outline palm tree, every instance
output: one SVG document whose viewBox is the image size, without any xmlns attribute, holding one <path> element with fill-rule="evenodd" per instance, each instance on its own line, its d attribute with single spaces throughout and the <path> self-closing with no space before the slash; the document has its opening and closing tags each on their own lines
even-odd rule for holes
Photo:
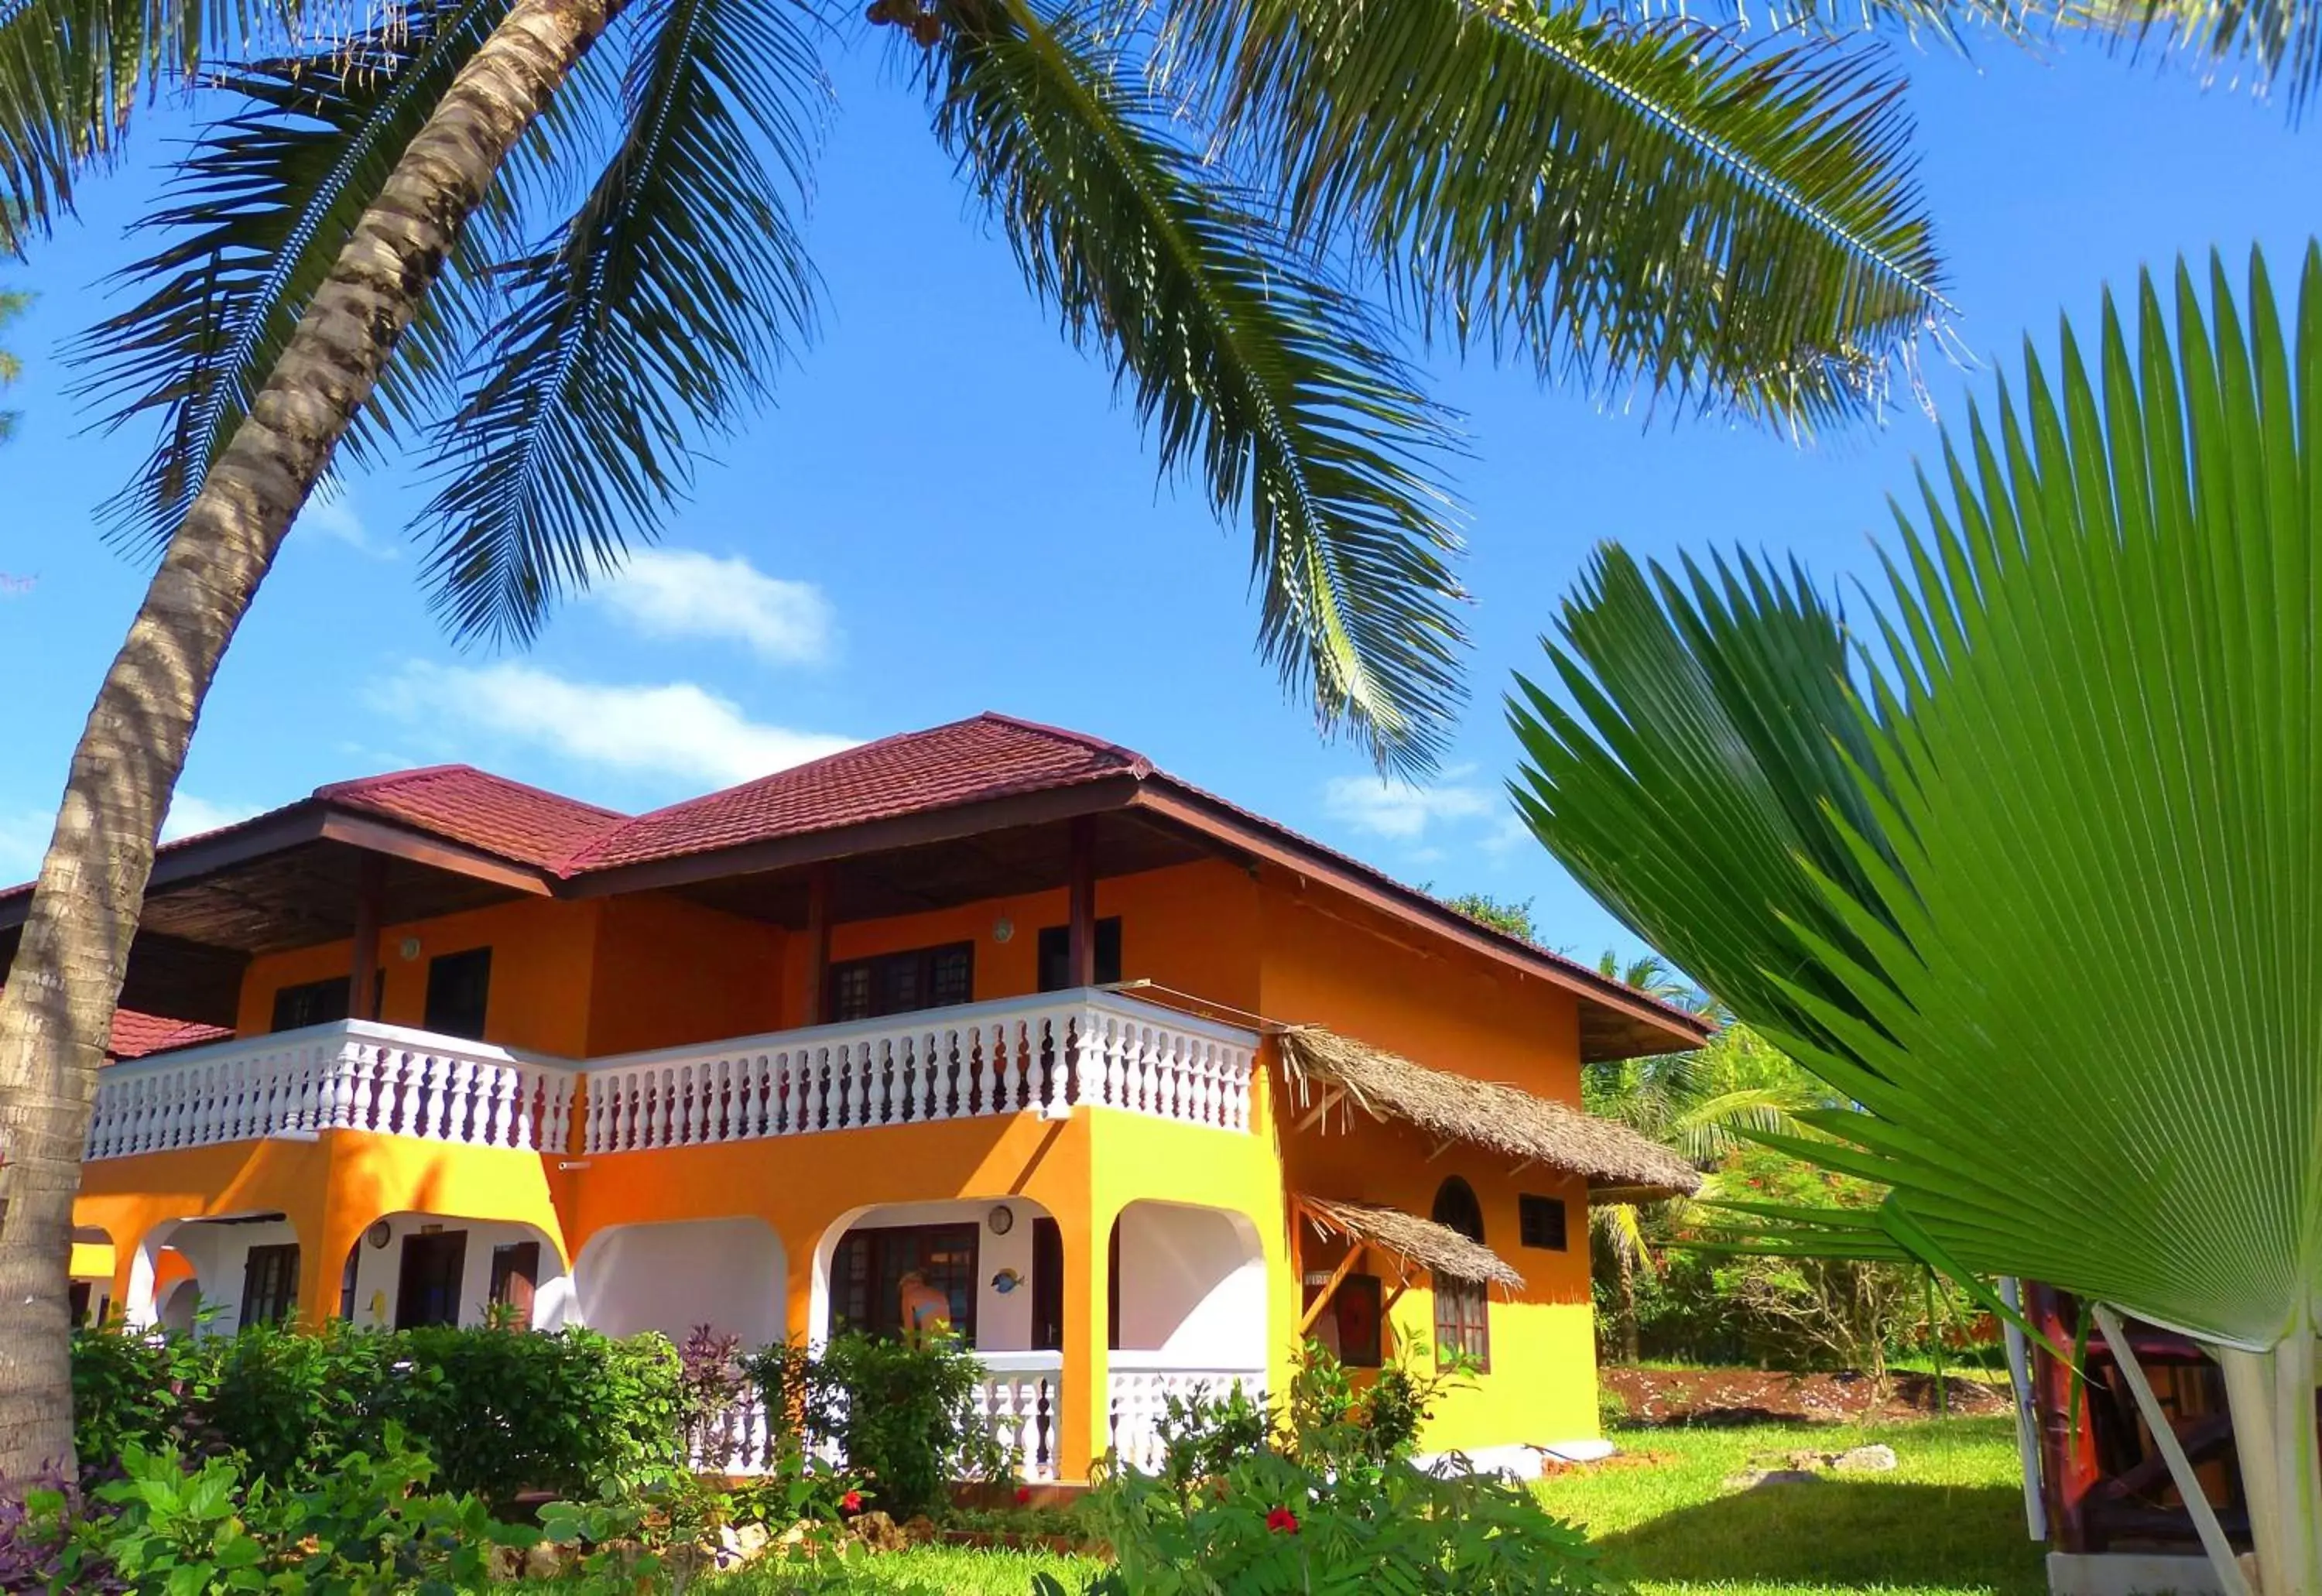
<svg viewBox="0 0 2322 1596">
<path fill-rule="evenodd" d="M 1511 710 L 1527 754 L 1518 798 L 1532 830 L 1601 900 L 1831 1087 L 1835 1106 L 1799 1117 L 1818 1136 L 1761 1139 L 1889 1193 L 1869 1213 L 1760 1206 L 1769 1249 L 1926 1263 L 1964 1281 L 2006 1274 L 2051 1281 L 2110 1314 L 2174 1327 L 2205 1344 L 2224 1368 L 2267 1596 L 2322 1594 L 2322 1464 L 2314 1395 L 2322 1281 L 2322 832 L 2311 798 L 2322 772 L 2322 245 L 2309 245 L 2288 328 L 2260 257 L 2241 298 L 2214 261 L 2206 298 L 2181 265 L 2169 299 L 2148 276 L 2125 316 L 2107 299 L 2091 362 L 2066 328 L 2055 377 L 2030 355 L 2021 397 L 1970 415 L 1891 563 L 1892 592 L 1868 630 L 1851 634 L 1804 577 L 1740 561 L 1649 574 L 1613 549 L 1565 607 L 1551 659 L 1577 708 L 1525 682 Z M 2249 1590 L 2214 1521 L 2203 1536 L 2227 1591 Z"/>
<path fill-rule="evenodd" d="M 32 295 L 21 291 L 0 291 L 0 329 L 4 329 L 30 307 Z M 0 389 L 12 385 L 22 376 L 21 358 L 4 347 L 0 347 Z M 20 417 L 19 412 L 0 411 L 0 442 L 6 442 Z"/>
<path fill-rule="evenodd" d="M 0 1478 L 68 1455 L 63 1254 L 90 1093 L 158 829 L 213 672 L 296 515 L 345 441 L 363 459 L 434 417 L 426 463 L 444 479 L 425 523 L 434 599 L 456 631 L 522 641 L 559 594 L 608 566 L 679 489 L 691 439 L 738 424 L 809 323 L 813 285 L 794 219 L 821 102 L 816 56 L 833 31 L 788 0 L 431 0 L 369 34 L 303 9 L 297 36 L 336 40 L 327 54 L 286 52 L 275 12 L 172 0 L 25 0 L 0 15 L 0 167 L 36 221 L 66 202 L 149 78 L 203 70 L 251 99 L 187 161 L 169 223 L 184 236 L 142 267 L 150 295 L 104 329 L 97 383 L 126 414 L 158 413 L 163 443 L 118 511 L 123 530 L 168 539 L 154 584 L 87 722 L 0 1011 Z M 1888 78 L 1824 45 L 1797 41 L 1751 57 L 1691 23 L 1624 26 L 1588 9 L 1480 11 L 1467 0 L 1184 0 L 1074 7 L 1031 0 L 888 0 L 944 142 L 1070 337 L 1110 360 L 1169 470 L 1251 524 L 1263 649 L 1289 685 L 1392 767 L 1423 767 L 1458 696 L 1451 515 L 1437 475 L 1453 438 L 1357 287 L 1378 281 L 1409 324 L 1579 374 L 1601 388 L 1811 426 L 1874 406 L 1889 362 L 1937 314 L 1936 268 Z M 272 51 L 231 65 L 245 27 Z"/>
<path fill-rule="evenodd" d="M 1713 1170 L 1734 1150 L 1742 1137 L 1762 1132 L 1796 1134 L 1796 1116 L 1824 1102 L 1810 1079 L 1743 1025 L 1726 1025 L 1705 1047 L 1691 1052 L 1591 1064 L 1583 1074 L 1583 1105 L 1590 1114 L 1621 1123 L 1674 1151 L 1704 1171 Z M 1634 1363 L 1639 1356 L 1638 1277 L 1659 1272 L 1660 1252 L 1691 1205 L 1680 1199 L 1649 1203 L 1592 1200 L 1589 1208 L 1594 1253 L 1610 1262 L 1615 1295 L 1614 1330 L 1623 1361 Z M 1651 982 L 1637 976 L 1659 977 L 1674 994 L 1694 995 L 1691 989 L 1670 980 L 1661 961 L 1650 957 L 1631 964 L 1628 984 L 1651 991 Z M 1604 965 L 1618 962 L 1608 951 Z"/>
</svg>

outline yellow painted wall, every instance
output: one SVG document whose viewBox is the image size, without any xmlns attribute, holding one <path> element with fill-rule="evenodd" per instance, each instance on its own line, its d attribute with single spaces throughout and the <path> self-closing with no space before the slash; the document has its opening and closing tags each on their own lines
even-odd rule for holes
<svg viewBox="0 0 2322 1596">
<path fill-rule="evenodd" d="M 1444 1179 L 1458 1174 L 1473 1186 L 1484 1212 L 1486 1243 L 1525 1277 L 1526 1289 L 1512 1298 L 1495 1288 L 1488 1309 L 1492 1371 L 1440 1401 L 1424 1444 L 1441 1449 L 1562 1442 L 1598 1434 L 1585 1181 L 1539 1167 L 1513 1174 L 1509 1161 L 1459 1145 L 1439 1153 L 1432 1140 L 1404 1124 L 1384 1125 L 1360 1115 L 1296 1132 L 1301 1111 L 1285 1104 L 1280 1134 L 1285 1181 L 1294 1193 L 1387 1206 L 1429 1217 Z M 1509 1083 L 1577 1106 L 1580 1092 L 1577 1002 L 1566 991 L 1455 946 L 1425 947 L 1408 929 L 1271 871 L 1262 883 L 1261 1010 L 1272 1019 L 1317 1023 L 1439 1069 Z M 1569 1251 L 1561 1254 L 1520 1247 L 1516 1198 L 1526 1191 L 1566 1199 Z M 1433 1346 L 1433 1297 L 1422 1275 L 1390 1314 L 1391 1331 L 1409 1345 Z M 1331 1267 L 1344 1249 L 1318 1245 L 1311 1231 L 1300 1241 L 1313 1267 Z M 1385 1290 L 1395 1287 L 1392 1265 L 1381 1269 Z"/>
</svg>

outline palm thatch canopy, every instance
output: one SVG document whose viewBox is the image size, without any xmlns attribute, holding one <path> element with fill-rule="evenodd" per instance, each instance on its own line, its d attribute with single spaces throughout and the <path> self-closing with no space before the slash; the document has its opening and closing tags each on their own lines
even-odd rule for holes
<svg viewBox="0 0 2322 1596">
<path fill-rule="evenodd" d="M 1524 1279 L 1494 1251 L 1443 1225 L 1394 1208 L 1299 1196 L 1294 1200 L 1321 1229 L 1340 1231 L 1357 1242 L 1371 1245 L 1440 1276 L 1499 1285 L 1512 1291 L 1523 1290 Z"/>
<path fill-rule="evenodd" d="M 1383 1120 L 1403 1120 L 1440 1136 L 1586 1176 L 1594 1193 L 1627 1199 L 1694 1194 L 1701 1184 L 1700 1173 L 1680 1156 L 1630 1128 L 1503 1083 L 1483 1081 L 1431 1068 L 1319 1027 L 1294 1027 L 1279 1034 L 1277 1042 L 1284 1066 L 1305 1104 L 1315 1086 L 1336 1090 L 1348 1104 Z"/>
</svg>

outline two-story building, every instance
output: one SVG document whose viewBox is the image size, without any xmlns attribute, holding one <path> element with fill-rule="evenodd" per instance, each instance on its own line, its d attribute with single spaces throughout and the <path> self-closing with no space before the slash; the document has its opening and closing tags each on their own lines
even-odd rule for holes
<svg viewBox="0 0 2322 1596">
<path fill-rule="evenodd" d="M 1597 1436 L 1587 1245 L 1591 1195 L 1691 1189 L 1694 1172 L 1656 1145 L 1578 1109 L 1584 1062 L 1696 1045 L 1700 1019 L 1504 934 L 1094 738 L 990 715 L 870 744 L 647 815 L 630 817 L 457 765 L 335 784 L 269 815 L 164 847 L 154 870 L 93 1124 L 78 1211 L 77 1294 L 135 1323 L 343 1318 L 381 1327 L 516 1318 L 681 1336 L 701 1323 L 760 1342 L 899 1326 L 907 1274 L 936 1289 L 988 1368 L 985 1407 L 1033 1478 L 1080 1479 L 1110 1444 L 1147 1457 L 1166 1395 L 1235 1381 L 1277 1388 L 1301 1336 L 1318 1336 L 1358 1366 L 1413 1348 L 1465 1350 L 1485 1371 L 1440 1409 L 1427 1441 L 1518 1468 Z M 28 893 L 0 894 L 0 957 L 12 953 Z M 747 1468 L 761 1438 L 742 1435 L 727 1463 Z"/>
</svg>

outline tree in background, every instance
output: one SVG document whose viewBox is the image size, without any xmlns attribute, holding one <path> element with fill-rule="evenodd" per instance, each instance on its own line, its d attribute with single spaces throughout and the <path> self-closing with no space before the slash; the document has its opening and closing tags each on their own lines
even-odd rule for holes
<svg viewBox="0 0 2322 1596">
<path fill-rule="evenodd" d="M 2027 351 L 2024 384 L 1951 438 L 1889 568 L 1896 579 L 1872 632 L 1851 633 L 1805 579 L 1749 561 L 1650 572 L 1607 549 L 1563 612 L 1549 653 L 1577 708 L 1525 682 L 1511 713 L 1527 755 L 1520 801 L 1534 832 L 1598 898 L 1827 1083 L 1835 1105 L 1799 1117 L 1822 1139 L 1776 1137 L 1771 1145 L 1888 1192 L 1877 1208 L 1765 1204 L 1766 1245 L 1805 1255 L 1924 1263 L 1963 1281 L 2005 1274 L 2053 1283 L 2093 1308 L 2177 1328 L 2201 1342 L 2223 1370 L 2266 1596 L 2322 1596 L 2322 1456 L 2315 1398 L 2322 1260 L 2322 244 L 2308 243 L 2295 303 L 2283 307 L 2257 254 L 2239 295 L 2223 263 L 2141 284 L 2125 313 L 2107 296 L 2090 351 L 2066 328 L 2052 368 Z M 2199 1526 L 2222 1586 L 2246 1594 L 2251 1585 L 2213 1520 Z"/>
<path fill-rule="evenodd" d="M 0 290 L 0 333 L 30 306 L 32 296 L 23 291 Z M 0 390 L 12 385 L 22 376 L 21 359 L 5 346 L 0 346 Z M 8 441 L 21 417 L 21 412 L 0 411 L 0 443 Z"/>
</svg>

